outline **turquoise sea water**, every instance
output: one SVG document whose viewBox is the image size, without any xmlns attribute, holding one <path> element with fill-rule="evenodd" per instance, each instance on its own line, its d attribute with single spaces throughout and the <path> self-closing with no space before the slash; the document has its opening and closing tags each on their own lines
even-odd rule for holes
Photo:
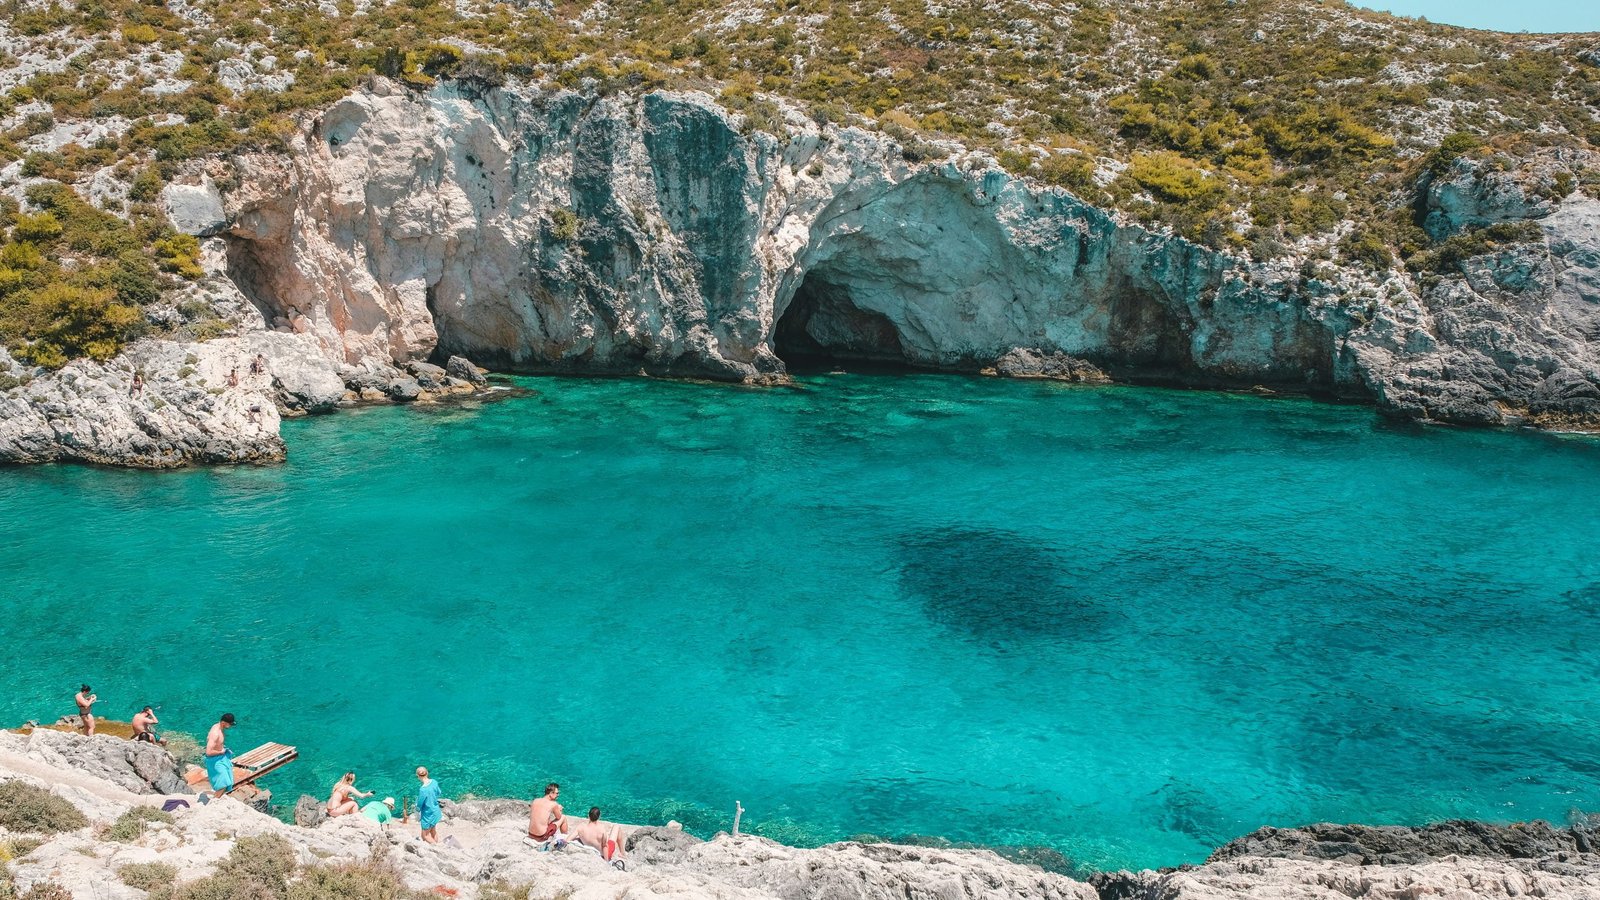
<svg viewBox="0 0 1600 900">
<path fill-rule="evenodd" d="M 909 375 L 814 376 L 792 391 L 635 380 L 521 380 L 535 394 L 475 408 L 373 408 L 287 423 L 288 464 L 156 474 L 67 466 L 0 469 L 1 722 L 58 716 L 85 679 L 118 719 L 151 700 L 168 727 L 199 732 L 224 708 L 238 713 L 237 751 L 270 739 L 298 744 L 304 757 L 268 783 L 282 799 L 325 791 L 347 767 L 380 795 L 412 791 L 411 767 L 430 764 L 448 793 L 526 795 L 553 778 L 572 806 L 642 822 L 676 818 L 704 834 L 727 826 L 740 799 L 749 830 L 808 844 L 864 833 L 1053 847 L 1086 866 L 1155 866 L 1202 859 L 1212 847 L 1259 826 L 1321 820 L 1414 823 L 1457 815 L 1510 821 L 1600 806 L 1600 441 L 1549 435 L 1387 426 L 1366 408 L 1219 394 Z"/>
</svg>

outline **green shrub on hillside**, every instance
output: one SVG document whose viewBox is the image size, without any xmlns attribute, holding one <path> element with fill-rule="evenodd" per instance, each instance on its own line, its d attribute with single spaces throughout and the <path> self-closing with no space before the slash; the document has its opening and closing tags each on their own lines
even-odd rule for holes
<svg viewBox="0 0 1600 900">
<path fill-rule="evenodd" d="M 579 236 L 582 222 L 579 216 L 570 210 L 563 208 L 554 208 L 550 214 L 550 234 L 556 240 L 563 242 L 572 242 Z"/>
<path fill-rule="evenodd" d="M 78 229 L 58 212 L 64 236 L 17 238 L 42 252 L 45 262 L 0 270 L 0 337 L 13 344 L 31 340 L 16 333 L 18 297 L 39 289 L 39 272 L 66 272 L 79 290 L 114 289 L 118 306 L 146 304 L 177 279 L 201 274 L 192 245 L 154 226 L 160 214 L 146 207 L 186 160 L 291 146 L 299 114 L 326 106 L 376 73 L 421 92 L 448 78 L 479 90 L 519 77 L 607 91 L 664 87 L 709 89 L 744 117 L 744 129 L 787 138 L 783 114 L 766 95 L 794 97 L 820 122 L 877 122 L 912 162 L 939 159 L 948 151 L 925 136 L 932 131 L 993 153 L 1009 168 L 1216 246 L 1240 246 L 1245 222 L 1261 252 L 1358 220 L 1367 227 L 1340 244 L 1344 261 L 1371 266 L 1432 251 L 1415 231 L 1393 222 L 1419 171 L 1443 171 L 1487 133 L 1497 133 L 1497 151 L 1538 140 L 1548 146 L 1599 146 L 1600 70 L 1564 40 L 1452 31 L 1343 6 L 1328 18 L 1304 0 L 1181 0 L 1169 8 L 1136 10 L 1092 0 L 1060 5 L 919 4 L 901 0 L 782 0 L 731 23 L 716 0 L 613 0 L 599 19 L 588 2 L 555 5 L 441 0 L 365 4 L 336 0 L 337 16 L 310 2 L 192 0 L 212 21 L 200 28 L 162 4 L 133 0 L 96 0 L 13 10 L 12 29 L 81 49 L 60 71 L 38 73 L 0 99 L 0 109 L 40 99 L 51 106 L 0 136 L 0 165 L 20 158 L 28 175 L 72 184 L 109 165 L 130 180 L 131 230 L 98 223 Z M 219 83 L 219 66 L 233 54 L 217 37 L 261 46 L 295 79 L 286 90 L 234 94 Z M 63 120 L 114 114 L 134 122 L 120 140 L 24 155 L 21 142 Z M 155 94 L 142 81 L 113 87 L 113 69 L 158 48 L 178 52 L 186 88 Z M 1128 162 L 1128 173 L 1103 190 L 1093 182 L 1094 155 Z M 1456 133 L 1430 152 L 1420 136 L 1442 116 Z M 1582 172 L 1540 188 L 1552 196 L 1589 183 Z M 552 218 L 558 240 L 576 240 L 581 222 Z"/>
<path fill-rule="evenodd" d="M 127 864 L 117 869 L 117 875 L 125 884 L 136 889 L 145 891 L 153 895 L 169 893 L 177 878 L 177 869 L 163 862 Z"/>
<path fill-rule="evenodd" d="M 36 882 L 26 891 L 17 895 L 17 900 L 74 900 L 73 894 L 61 885 L 51 881 Z"/>
<path fill-rule="evenodd" d="M 1444 175 L 1456 160 L 1473 152 L 1483 145 L 1483 140 L 1474 134 L 1457 132 L 1446 136 L 1437 147 L 1426 157 L 1425 168 L 1434 175 Z"/>
<path fill-rule="evenodd" d="M 123 27 L 122 34 L 123 39 L 133 44 L 151 44 L 157 42 L 160 36 L 153 26 L 146 24 L 134 24 Z"/>
<path fill-rule="evenodd" d="M 129 199 L 135 202 L 153 202 L 158 198 L 165 182 L 156 168 L 152 166 L 142 169 L 131 182 L 129 188 Z"/>
<path fill-rule="evenodd" d="M 136 331 L 143 320 L 138 308 L 115 302 L 116 292 L 111 288 L 52 282 L 36 290 L 16 293 L 0 302 L 0 331 L 17 335 L 25 342 L 11 350 L 15 357 L 35 365 L 57 368 L 76 358 L 86 356 L 101 360 L 110 359 Z"/>
<path fill-rule="evenodd" d="M 393 868 L 371 864 L 348 864 L 344 865 L 321 865 L 307 868 L 288 888 L 287 900 L 404 900 L 421 896 L 407 889 Z"/>
<path fill-rule="evenodd" d="M 1417 253 L 1406 260 L 1406 267 L 1413 272 L 1443 274 L 1460 271 L 1463 263 L 1472 258 L 1508 249 L 1517 245 L 1539 240 L 1543 234 L 1538 224 L 1530 221 L 1498 223 L 1481 228 L 1471 229 L 1449 237 L 1431 249 Z"/>
<path fill-rule="evenodd" d="M 397 872 L 388 866 L 377 862 L 357 864 L 296 866 L 294 850 L 288 842 L 275 835 L 239 838 L 230 853 L 213 875 L 164 890 L 158 886 L 153 893 L 168 900 L 422 900 L 426 895 L 406 889 Z M 146 873 L 135 873 L 135 877 L 143 877 Z"/>
<path fill-rule="evenodd" d="M 13 221 L 11 240 L 20 243 L 38 244 L 51 241 L 60 236 L 63 230 L 62 225 L 52 212 L 45 211 L 38 213 L 19 213 Z"/>
<path fill-rule="evenodd" d="M 174 820 L 171 814 L 156 808 L 147 806 L 134 806 L 120 816 L 107 831 L 104 837 L 109 840 L 125 843 L 135 841 L 144 834 L 148 822 L 158 822 L 171 824 Z"/>
<path fill-rule="evenodd" d="M 0 826 L 11 832 L 50 834 L 75 830 L 88 825 L 88 819 L 69 802 L 41 788 L 18 781 L 0 782 Z"/>
<path fill-rule="evenodd" d="M 45 182 L 29 186 L 26 192 L 31 211 L 14 214 L 9 232 L 0 236 L 0 337 L 18 358 L 35 365 L 58 367 L 79 356 L 107 359 L 146 328 L 140 306 L 157 300 L 164 286 L 160 268 L 185 278 L 200 277 L 197 240 L 177 233 L 153 214 L 130 221 L 94 207 L 63 183 Z"/>
<path fill-rule="evenodd" d="M 1301 109 L 1288 118 L 1266 117 L 1256 127 L 1274 152 L 1295 162 L 1309 163 L 1342 158 L 1369 159 L 1379 152 L 1393 146 L 1393 141 L 1373 128 L 1360 122 L 1347 110 L 1317 106 Z"/>
<path fill-rule="evenodd" d="M 153 241 L 152 246 L 158 266 L 164 271 L 175 273 L 186 279 L 193 280 L 203 276 L 204 272 L 199 263 L 200 244 L 197 238 L 189 234 L 173 233 Z"/>
<path fill-rule="evenodd" d="M 1066 188 L 1082 197 L 1097 196 L 1100 192 L 1092 177 L 1097 167 L 1094 158 L 1086 153 L 1053 152 L 1038 162 L 1038 177 L 1046 183 Z"/>
<path fill-rule="evenodd" d="M 1200 166 L 1180 154 L 1169 151 L 1135 154 L 1128 167 L 1127 175 L 1142 188 L 1163 200 L 1180 203 L 1185 203 L 1218 195 L 1224 189 L 1220 181 L 1204 172 Z"/>
<path fill-rule="evenodd" d="M 1394 265 L 1394 256 L 1387 244 L 1377 232 L 1367 228 L 1360 228 L 1355 230 L 1340 243 L 1340 251 L 1346 259 L 1358 263 L 1375 270 L 1386 270 Z"/>
</svg>

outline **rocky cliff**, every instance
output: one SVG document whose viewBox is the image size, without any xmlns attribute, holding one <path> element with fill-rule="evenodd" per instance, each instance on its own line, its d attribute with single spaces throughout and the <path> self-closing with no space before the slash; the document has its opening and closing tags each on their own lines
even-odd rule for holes
<svg viewBox="0 0 1600 900">
<path fill-rule="evenodd" d="M 1600 201 L 1549 189 L 1534 160 L 1512 169 L 1464 159 L 1418 185 L 1419 213 L 1441 241 L 1462 232 L 1459 273 L 1414 278 L 1294 259 L 1259 264 L 1132 223 L 1064 191 L 1007 174 L 989 155 L 952 144 L 911 148 L 880 132 L 819 122 L 782 103 L 783 121 L 760 132 L 705 94 L 663 91 L 606 95 L 456 79 L 419 92 L 378 78 L 305 122 L 290 151 L 196 164 L 163 194 L 169 218 L 208 241 L 206 297 L 240 313 L 241 344 L 145 345 L 106 365 L 84 361 L 54 373 L 11 366 L 12 389 L 0 395 L 0 460 L 72 458 L 146 465 L 281 457 L 273 405 L 291 413 L 358 399 L 411 399 L 416 367 L 460 353 L 498 368 L 528 372 L 651 373 L 768 383 L 782 380 L 793 363 L 817 358 L 883 361 L 936 369 L 1139 379 L 1228 387 L 1268 386 L 1369 399 L 1391 414 L 1452 423 L 1600 427 Z M 256 351 L 292 376 L 269 385 L 218 386 L 217 378 Z M 121 382 L 137 367 L 159 390 L 131 396 Z M 1487 224 L 1506 225 L 1504 241 L 1484 240 Z"/>
<path fill-rule="evenodd" d="M 1263 384 L 1370 397 L 1395 412 L 1447 421 L 1502 424 L 1544 414 L 1580 419 L 1600 415 L 1600 204 L 1580 196 L 1532 202 L 1523 185 L 1466 163 L 1424 188 L 1430 219 L 1442 235 L 1495 220 L 1537 221 L 1541 234 L 1476 257 L 1467 277 L 1378 282 L 1352 269 L 1305 277 L 1298 266 L 1254 264 L 1128 223 L 1069 194 L 1007 175 L 986 155 L 949 147 L 945 160 L 911 163 L 904 147 L 880 133 L 818 124 L 790 109 L 780 137 L 742 129 L 742 121 L 704 95 L 676 92 L 598 97 L 452 83 L 421 95 L 381 83 L 326 110 L 307 130 L 302 151 L 286 158 L 251 157 L 237 162 L 241 186 L 226 198 L 229 274 L 270 317 L 304 316 L 309 331 L 350 362 L 378 357 L 398 362 L 452 352 L 528 371 L 654 372 L 762 381 L 781 378 L 794 359 L 817 355 L 970 371 L 989 367 L 1016 348 L 1083 358 L 1115 375 L 1234 386 Z"/>
<path fill-rule="evenodd" d="M 525 844 L 526 806 L 523 801 L 479 801 L 448 805 L 441 846 L 421 843 L 412 826 L 350 816 L 307 827 L 290 826 L 230 799 L 179 809 L 170 817 L 128 815 L 168 800 L 158 790 L 182 791 L 170 756 L 156 748 L 105 736 L 93 738 L 40 730 L 26 736 L 0 732 L 0 787 L 14 781 L 49 791 L 83 816 L 50 815 L 36 799 L 0 798 L 0 896 L 59 887 L 74 897 L 123 900 L 252 896 L 238 873 L 205 881 L 229 866 L 229 856 L 250 842 L 250 877 L 273 876 L 263 838 L 284 849 L 293 885 L 289 897 L 410 896 L 572 898 L 726 898 L 730 900 L 1107 900 L 1247 897 L 1322 900 L 1437 897 L 1600 897 L 1600 861 L 1584 837 L 1540 823 L 1507 827 L 1458 822 L 1424 829 L 1318 826 L 1306 829 L 1266 829 L 1226 846 L 1203 867 L 1098 875 L 1089 883 L 1003 859 L 992 852 L 847 842 L 814 849 L 793 848 L 757 837 L 720 835 L 707 842 L 671 827 L 633 827 L 627 833 L 629 867 L 619 872 L 582 848 L 543 853 Z"/>
</svg>

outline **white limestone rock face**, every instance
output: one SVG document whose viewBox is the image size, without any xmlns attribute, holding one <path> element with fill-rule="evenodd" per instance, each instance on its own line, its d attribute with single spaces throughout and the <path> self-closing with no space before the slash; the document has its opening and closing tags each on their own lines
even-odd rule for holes
<svg viewBox="0 0 1600 900">
<path fill-rule="evenodd" d="M 1348 340 L 1347 351 L 1380 405 L 1411 416 L 1469 424 L 1509 425 L 1532 424 L 1558 428 L 1600 429 L 1600 201 L 1573 192 L 1562 196 L 1567 183 L 1558 176 L 1569 167 L 1593 163 L 1592 153 L 1584 159 L 1533 159 L 1520 169 L 1506 172 L 1487 164 L 1459 161 L 1445 177 L 1424 184 L 1425 224 L 1440 239 L 1474 229 L 1510 223 L 1522 225 L 1528 236 L 1521 241 L 1501 242 L 1462 263 L 1462 273 L 1426 279 Z"/>
<path fill-rule="evenodd" d="M 820 352 L 969 371 L 989 367 L 1014 350 L 1076 358 L 1116 376 L 1155 374 L 1197 384 L 1274 385 L 1369 397 L 1393 413 L 1427 419 L 1502 424 L 1600 415 L 1600 333 L 1591 329 L 1599 271 L 1590 201 L 1535 196 L 1552 174 L 1512 184 L 1454 182 L 1431 193 L 1439 222 L 1479 223 L 1538 216 L 1546 237 L 1508 257 L 1470 260 L 1467 275 L 1419 283 L 1395 274 L 1385 284 L 1352 269 L 1304 279 L 1299 265 L 1259 266 L 1127 223 L 1064 192 L 1012 178 L 981 153 L 959 152 L 944 161 L 912 165 L 884 135 L 790 117 L 786 139 L 741 131 L 740 120 L 703 94 L 662 92 L 596 98 L 565 92 L 447 82 L 422 95 L 381 82 L 326 109 L 290 157 L 255 156 L 236 161 L 242 185 L 227 196 L 229 274 L 268 315 L 300 322 L 335 359 L 397 364 L 455 352 L 494 366 L 534 371 L 649 372 L 754 381 L 782 380 L 786 357 Z"/>
<path fill-rule="evenodd" d="M 0 386 L 25 377 L 33 383 L 0 391 L 0 461 L 82 460 L 149 467 L 281 458 L 276 414 L 328 408 L 342 399 L 401 402 L 469 388 L 465 381 L 415 375 L 417 366 L 459 355 L 496 368 L 526 371 L 687 375 L 758 383 L 784 381 L 790 360 L 831 355 L 953 370 L 1048 374 L 1019 360 L 1054 360 L 1049 371 L 1169 380 L 1204 386 L 1271 386 L 1373 399 L 1387 413 L 1431 421 L 1600 429 L 1600 202 L 1568 189 L 1576 158 L 1535 159 L 1513 173 L 1465 163 L 1422 185 L 1426 223 L 1440 235 L 1511 222 L 1525 240 L 1491 246 L 1449 274 L 1419 278 L 1322 266 L 1316 277 L 1295 258 L 1261 266 L 1126 222 L 1065 192 L 1011 177 L 980 151 L 915 164 L 884 134 L 817 123 L 789 108 L 784 139 L 753 131 L 703 93 L 659 92 L 606 96 L 450 81 L 419 94 L 380 79 L 307 120 L 287 155 L 249 155 L 184 174 L 163 196 L 170 218 L 187 232 L 204 235 L 218 313 L 253 348 L 276 358 L 271 384 L 220 385 L 241 344 L 143 341 L 109 364 L 81 360 L 56 373 L 0 371 Z M 144 395 L 129 397 L 126 380 L 135 367 L 147 371 Z M 175 305 L 146 311 L 164 327 L 181 318 Z"/>
<path fill-rule="evenodd" d="M 130 792 L 142 794 L 157 793 L 167 794 L 190 793 L 181 780 L 177 765 L 171 755 L 159 746 L 100 735 L 92 738 L 45 729 L 37 729 L 26 735 L 0 732 L 0 750 L 18 753 L 47 765 L 76 770 Z"/>
<path fill-rule="evenodd" d="M 281 459 L 285 451 L 278 433 L 281 406 L 288 411 L 327 409 L 344 397 L 344 384 L 313 340 L 299 335 L 260 331 L 196 344 L 144 339 L 109 362 L 80 359 L 55 372 L 25 369 L 7 356 L 0 358 L 0 371 L 9 367 L 10 381 L 25 381 L 0 392 L 0 462 L 77 461 L 164 469 L 194 463 L 266 461 Z M 251 374 L 250 363 L 258 353 L 267 359 L 263 374 Z M 134 372 L 143 373 L 143 389 L 133 390 Z M 237 368 L 240 383 L 231 386 L 228 374 Z"/>
<path fill-rule="evenodd" d="M 739 131 L 738 122 L 704 94 L 662 93 L 594 99 L 571 93 L 447 84 L 421 96 L 381 83 L 331 106 L 309 129 L 302 153 L 238 160 L 243 185 L 228 196 L 230 275 L 270 315 L 302 319 L 330 352 L 349 361 L 376 358 L 398 363 L 444 352 L 462 352 L 480 362 L 529 370 L 688 374 L 757 381 L 783 378 L 782 351 L 819 349 L 935 367 L 977 369 L 1020 347 L 1135 368 L 1190 370 L 1231 379 L 1327 384 L 1341 380 L 1334 335 L 1346 325 L 1324 288 L 1262 285 L 1221 256 L 1120 222 L 1061 191 L 1035 189 L 1001 172 L 986 155 L 968 153 L 936 165 L 910 165 L 891 140 L 859 129 L 823 128 L 796 116 L 788 142 Z"/>
<path fill-rule="evenodd" d="M 202 175 L 198 184 L 170 183 L 163 188 L 161 199 L 166 215 L 177 230 L 197 236 L 208 236 L 223 230 L 228 224 L 223 206 L 222 195 L 209 175 Z"/>
</svg>

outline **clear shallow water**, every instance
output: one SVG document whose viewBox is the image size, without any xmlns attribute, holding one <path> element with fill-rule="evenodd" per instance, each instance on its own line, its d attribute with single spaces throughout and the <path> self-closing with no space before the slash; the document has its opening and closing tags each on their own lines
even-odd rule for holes
<svg viewBox="0 0 1600 900">
<path fill-rule="evenodd" d="M 411 766 L 429 764 L 448 793 L 527 795 L 549 778 L 561 781 L 571 806 L 645 822 L 677 818 L 702 833 L 727 827 L 735 798 L 747 806 L 746 828 L 793 842 L 820 842 L 863 833 L 1051 846 L 1092 867 L 1176 865 L 1257 826 L 1322 820 L 1415 823 L 1454 815 L 1512 820 L 1600 805 L 1600 443 L 1588 438 L 1385 426 L 1367 409 L 1258 397 L 921 376 L 814 376 L 798 391 L 634 381 L 524 380 L 537 395 L 468 409 L 376 408 L 287 423 L 291 460 L 282 466 L 153 474 L 68 466 L 0 470 L 1 722 L 65 714 L 78 681 L 90 680 L 115 718 L 155 701 L 167 727 L 201 732 L 222 708 L 240 714 L 236 750 L 270 739 L 298 744 L 304 757 L 268 783 L 282 799 L 325 791 L 347 767 L 381 795 L 412 791 Z"/>
</svg>

